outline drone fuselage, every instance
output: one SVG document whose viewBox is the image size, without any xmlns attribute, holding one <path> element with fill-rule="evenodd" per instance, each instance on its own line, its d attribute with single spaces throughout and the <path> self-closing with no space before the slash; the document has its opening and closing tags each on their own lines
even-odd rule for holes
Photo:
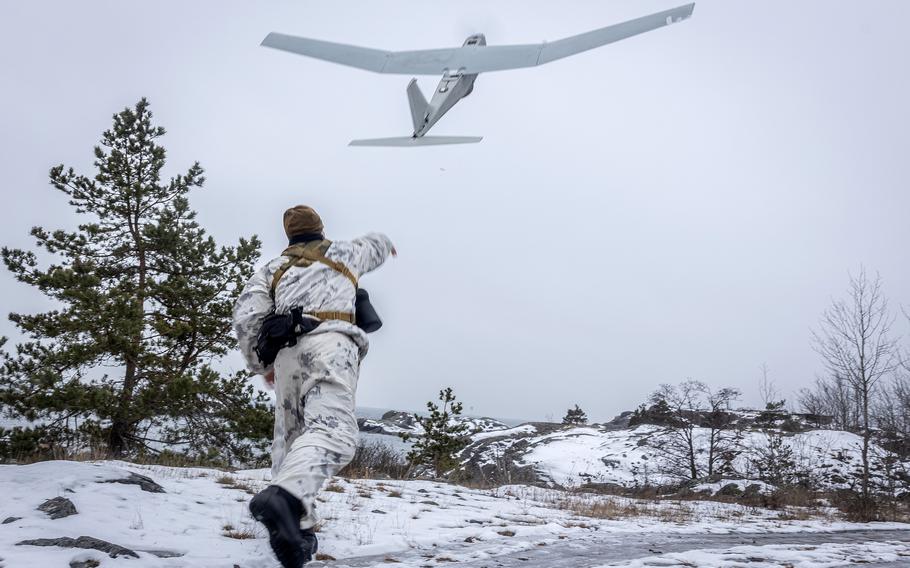
<svg viewBox="0 0 910 568">
<path fill-rule="evenodd" d="M 451 109 L 454 105 L 473 91 L 475 81 L 478 75 L 477 73 L 464 73 L 462 69 L 454 70 L 446 69 L 432 96 L 431 100 L 426 109 L 423 123 L 419 125 L 415 123 L 414 139 L 420 137 L 427 133 L 434 124 Z M 487 44 L 484 34 L 474 34 L 465 40 L 463 47 L 472 47 L 476 49 L 482 49 Z"/>
</svg>

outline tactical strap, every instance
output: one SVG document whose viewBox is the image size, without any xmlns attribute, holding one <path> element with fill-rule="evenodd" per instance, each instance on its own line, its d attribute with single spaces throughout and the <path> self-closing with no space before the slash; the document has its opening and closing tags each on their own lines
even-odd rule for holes
<svg viewBox="0 0 910 568">
<path fill-rule="evenodd" d="M 336 320 L 345 321 L 352 324 L 355 324 L 356 319 L 354 314 L 346 312 L 334 311 L 318 311 L 316 312 L 305 312 L 305 315 L 314 317 L 320 320 Z"/>
<path fill-rule="evenodd" d="M 359 285 L 356 276 L 343 263 L 327 258 L 325 255 L 332 243 L 328 240 L 317 240 L 289 247 L 282 252 L 282 256 L 286 256 L 290 259 L 276 271 L 273 277 L 270 289 L 270 295 L 273 301 L 280 278 L 293 266 L 306 267 L 316 262 L 323 264 L 335 270 L 350 280 L 356 289 Z M 327 318 L 331 320 L 340 318 Z"/>
</svg>

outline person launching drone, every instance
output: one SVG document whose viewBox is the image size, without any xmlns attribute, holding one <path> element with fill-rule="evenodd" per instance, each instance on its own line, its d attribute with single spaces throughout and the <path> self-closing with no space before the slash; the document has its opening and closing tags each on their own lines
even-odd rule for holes
<svg viewBox="0 0 910 568">
<path fill-rule="evenodd" d="M 325 240 L 322 220 L 312 208 L 298 205 L 284 212 L 283 225 L 290 243 L 287 249 L 256 272 L 245 286 L 234 307 L 234 328 L 249 369 L 274 385 L 276 396 L 271 485 L 251 499 L 250 512 L 267 527 L 272 548 L 284 568 L 299 568 L 314 557 L 317 548 L 315 498 L 323 483 L 353 459 L 358 429 L 354 409 L 360 363 L 367 354 L 369 343 L 366 333 L 381 325 L 365 291 L 359 287 L 359 278 L 381 266 L 390 255 L 398 255 L 389 237 L 376 232 L 348 242 Z"/>
</svg>

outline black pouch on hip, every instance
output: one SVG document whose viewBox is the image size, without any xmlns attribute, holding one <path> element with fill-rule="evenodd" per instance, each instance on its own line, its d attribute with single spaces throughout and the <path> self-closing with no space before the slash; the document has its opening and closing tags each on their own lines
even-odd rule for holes
<svg viewBox="0 0 910 568">
<path fill-rule="evenodd" d="M 358 288 L 356 295 L 355 308 L 356 316 L 355 318 L 357 326 L 367 333 L 371 333 L 376 331 L 382 327 L 382 322 L 374 307 L 372 306 L 368 292 L 362 288 Z"/>
<path fill-rule="evenodd" d="M 289 314 L 271 314 L 265 318 L 258 334 L 255 351 L 260 362 L 267 367 L 273 364 L 280 350 L 285 347 L 296 345 L 298 337 L 310 332 L 322 322 L 312 318 L 303 318 L 301 308 L 293 308 Z"/>
</svg>

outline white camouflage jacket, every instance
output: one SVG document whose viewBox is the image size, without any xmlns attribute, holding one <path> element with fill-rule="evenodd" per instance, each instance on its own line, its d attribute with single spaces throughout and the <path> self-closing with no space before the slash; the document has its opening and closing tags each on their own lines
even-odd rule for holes
<svg viewBox="0 0 910 568">
<path fill-rule="evenodd" d="M 326 265 L 317 262 L 305 267 L 291 266 L 281 278 L 276 289 L 274 304 L 269 294 L 273 276 L 278 269 L 288 261 L 288 257 L 279 256 L 260 268 L 248 282 L 234 306 L 233 325 L 242 352 L 251 372 L 264 375 L 269 369 L 262 366 L 255 352 L 257 337 L 263 321 L 273 310 L 280 314 L 288 313 L 293 307 L 300 307 L 305 312 L 330 311 L 354 312 L 356 290 L 348 278 Z M 334 241 L 326 253 L 327 258 L 343 263 L 358 278 L 382 265 L 393 249 L 392 241 L 384 234 L 370 233 L 363 237 L 349 241 Z M 347 322 L 332 320 L 320 324 L 312 333 L 340 332 L 350 336 L 359 347 L 361 360 L 366 354 L 369 344 L 366 334 L 359 328 Z"/>
</svg>

